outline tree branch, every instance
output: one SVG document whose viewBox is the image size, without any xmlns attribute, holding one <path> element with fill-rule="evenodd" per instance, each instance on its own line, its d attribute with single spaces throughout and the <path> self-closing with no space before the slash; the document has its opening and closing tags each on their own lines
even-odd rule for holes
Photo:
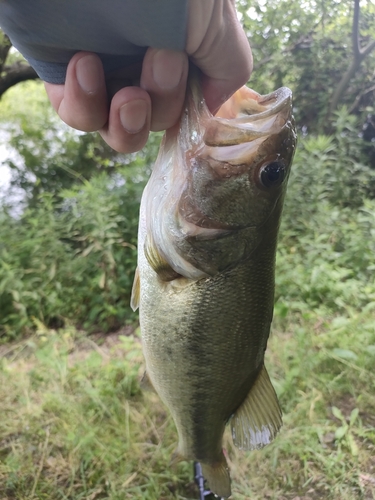
<svg viewBox="0 0 375 500">
<path fill-rule="evenodd" d="M 303 45 L 310 47 L 312 43 L 312 36 L 318 23 L 317 23 L 310 32 L 306 34 L 301 35 L 297 41 L 292 45 L 288 46 L 284 48 L 281 53 L 284 55 L 294 51 L 299 48 L 303 47 Z M 260 62 L 254 63 L 253 72 L 256 72 L 266 64 L 273 60 L 275 54 L 273 54 L 263 58 Z"/>
<path fill-rule="evenodd" d="M 375 47 L 375 40 L 372 40 L 372 41 L 368 43 L 369 44 L 360 50 L 362 51 L 360 51 L 362 59 L 364 59 Z"/>
<path fill-rule="evenodd" d="M 336 108 L 350 81 L 355 75 L 364 59 L 375 47 L 375 40 L 370 41 L 364 48 L 360 47 L 359 19 L 360 11 L 360 0 L 354 0 L 354 9 L 352 35 L 353 57 L 348 68 L 342 77 L 331 98 L 327 118 L 327 124 L 329 122 L 333 112 Z"/>
<path fill-rule="evenodd" d="M 3 74 L 0 78 L 0 97 L 10 88 L 18 83 L 28 80 L 34 80 L 39 78 L 37 74 L 33 68 L 19 61 L 10 66 L 3 68 Z"/>
<path fill-rule="evenodd" d="M 367 94 L 368 94 L 371 92 L 375 91 L 375 85 L 374 85 L 367 89 L 366 89 L 358 95 L 357 96 L 351 107 L 349 109 L 349 113 L 353 113 L 358 107 L 362 98 Z"/>
<path fill-rule="evenodd" d="M 360 4 L 360 0 L 354 0 L 354 12 L 353 19 L 352 38 L 352 42 L 354 58 L 356 59 L 360 59 L 361 51 L 360 52 L 359 35 L 359 24 Z"/>
<path fill-rule="evenodd" d="M 7 35 L 5 35 L 0 29 L 0 74 L 3 70 L 3 68 L 8 55 L 9 51 L 12 46 L 12 44 L 9 39 Z"/>
</svg>

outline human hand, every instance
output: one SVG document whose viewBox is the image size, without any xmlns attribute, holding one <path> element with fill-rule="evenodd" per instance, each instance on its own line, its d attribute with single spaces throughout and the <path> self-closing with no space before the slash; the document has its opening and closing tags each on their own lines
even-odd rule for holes
<svg viewBox="0 0 375 500">
<path fill-rule="evenodd" d="M 234 0 L 189 0 L 189 16 L 187 30 L 187 40 L 185 53 L 164 49 L 148 48 L 141 66 L 130 68 L 111 74 L 106 81 L 101 61 L 97 55 L 86 52 L 79 52 L 73 56 L 68 66 L 65 85 L 45 84 L 50 101 L 62 120 L 74 128 L 88 132 L 98 130 L 105 141 L 114 149 L 120 152 L 128 153 L 140 150 L 146 143 L 150 131 L 164 130 L 174 125 L 180 116 L 185 96 L 189 59 L 201 69 L 203 92 L 209 108 L 214 114 L 224 101 L 248 80 L 252 69 L 252 60 L 251 51 L 245 34 L 237 18 Z"/>
</svg>

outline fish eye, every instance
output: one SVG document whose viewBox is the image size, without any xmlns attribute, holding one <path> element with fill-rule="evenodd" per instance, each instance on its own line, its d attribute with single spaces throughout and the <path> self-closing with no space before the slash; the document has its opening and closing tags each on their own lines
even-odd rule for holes
<svg viewBox="0 0 375 500">
<path fill-rule="evenodd" d="M 285 163 L 281 160 L 277 160 L 263 166 L 260 170 L 259 178 L 263 186 L 267 188 L 280 186 L 285 179 L 286 171 Z"/>
</svg>

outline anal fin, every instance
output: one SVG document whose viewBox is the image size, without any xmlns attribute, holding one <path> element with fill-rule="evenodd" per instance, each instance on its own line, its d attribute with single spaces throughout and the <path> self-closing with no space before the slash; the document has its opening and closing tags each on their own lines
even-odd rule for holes
<svg viewBox="0 0 375 500">
<path fill-rule="evenodd" d="M 236 447 L 243 450 L 252 450 L 261 448 L 270 443 L 275 437 L 282 425 L 282 414 L 276 394 L 271 382 L 265 366 L 263 365 L 254 384 L 246 398 L 231 419 L 231 428 L 233 441 Z"/>
</svg>

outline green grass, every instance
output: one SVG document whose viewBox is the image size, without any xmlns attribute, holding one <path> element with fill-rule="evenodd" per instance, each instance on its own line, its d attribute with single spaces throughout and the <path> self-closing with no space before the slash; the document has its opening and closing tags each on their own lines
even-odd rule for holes
<svg viewBox="0 0 375 500">
<path fill-rule="evenodd" d="M 108 336 L 88 337 L 72 328 L 57 332 L 39 326 L 37 334 L 32 338 L 3 346 L 0 356 L 0 499 L 59 499 L 63 500 L 130 499 L 197 499 L 191 463 L 183 463 L 171 469 L 169 462 L 176 443 L 176 434 L 172 421 L 155 394 L 143 393 L 138 386 L 144 364 L 138 335 L 126 331 Z M 267 365 L 284 411 L 284 427 L 273 444 L 258 452 L 245 453 L 235 450 L 228 434 L 226 441 L 233 481 L 234 500 L 286 499 L 327 500 L 375 499 L 375 339 L 374 310 L 370 306 L 360 312 L 350 311 L 344 316 L 320 317 L 318 313 L 276 312 L 273 332 L 267 353 Z"/>
</svg>

